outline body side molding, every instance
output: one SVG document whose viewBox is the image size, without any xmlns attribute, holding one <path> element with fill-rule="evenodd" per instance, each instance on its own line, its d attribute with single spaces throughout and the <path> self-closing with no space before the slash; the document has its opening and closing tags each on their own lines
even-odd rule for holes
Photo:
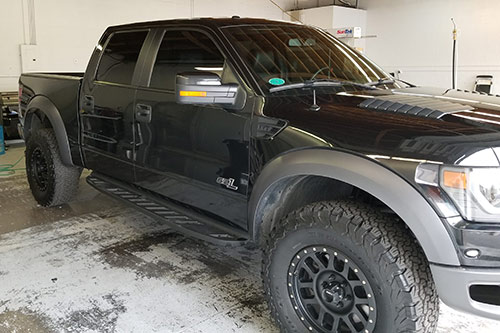
<svg viewBox="0 0 500 333">
<path fill-rule="evenodd" d="M 259 212 L 264 204 L 263 199 L 272 189 L 274 184 L 289 177 L 302 176 L 321 176 L 339 180 L 359 188 L 379 199 L 401 217 L 417 238 L 430 262 L 455 266 L 460 265 L 456 249 L 441 219 L 430 205 L 416 189 L 398 175 L 381 165 L 366 158 L 338 150 L 315 148 L 309 148 L 286 153 L 277 157 L 266 165 L 257 180 L 253 189 L 249 204 L 249 229 L 253 237 L 257 236 L 261 216 L 258 216 Z"/>
<path fill-rule="evenodd" d="M 39 111 L 46 115 L 50 122 L 54 131 L 58 143 L 59 149 L 63 163 L 69 166 L 74 166 L 71 156 L 70 147 L 69 142 L 64 123 L 58 110 L 54 104 L 46 97 L 41 95 L 39 95 L 32 98 L 27 107 L 27 115 L 35 109 Z"/>
</svg>

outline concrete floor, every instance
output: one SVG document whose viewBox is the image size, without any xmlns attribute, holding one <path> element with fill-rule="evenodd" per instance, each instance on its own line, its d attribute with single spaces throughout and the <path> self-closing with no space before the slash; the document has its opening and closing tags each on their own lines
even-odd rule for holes
<svg viewBox="0 0 500 333">
<path fill-rule="evenodd" d="M 171 232 L 167 227 L 100 194 L 88 186 L 82 177 L 78 196 L 71 204 L 53 208 L 39 207 L 31 197 L 23 169 L 8 173 L 4 164 L 12 163 L 23 157 L 23 146 L 9 149 L 6 155 L 0 156 L 0 184 L 0 332 L 276 332 L 267 312 L 260 281 L 260 258 L 258 253 L 242 247 L 219 247 Z M 500 333 L 500 323 L 456 312 L 442 305 L 438 332 L 469 333 Z"/>
</svg>

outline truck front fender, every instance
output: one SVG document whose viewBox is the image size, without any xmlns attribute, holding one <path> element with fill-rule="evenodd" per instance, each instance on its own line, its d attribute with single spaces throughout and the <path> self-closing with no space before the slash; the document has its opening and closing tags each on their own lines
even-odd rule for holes
<svg viewBox="0 0 500 333">
<path fill-rule="evenodd" d="M 31 114 L 32 117 L 34 112 L 39 112 L 45 115 L 50 123 L 53 130 L 56 136 L 57 141 L 62 160 L 65 165 L 72 166 L 74 165 L 71 157 L 70 147 L 68 138 L 64 123 L 58 110 L 54 104 L 45 96 L 38 95 L 32 98 L 27 107 L 26 118 L 28 120 Z M 31 125 L 30 123 L 25 122 L 24 127 L 25 138 L 28 139 Z"/>
<path fill-rule="evenodd" d="M 435 211 L 418 190 L 400 176 L 386 167 L 371 159 L 350 153 L 329 148 L 307 148 L 286 153 L 277 157 L 266 165 L 260 174 L 253 188 L 249 203 L 249 230 L 257 238 L 262 220 L 262 214 L 267 199 L 277 184 L 289 177 L 312 176 L 321 176 L 344 182 L 365 191 L 380 200 L 397 214 L 406 224 L 415 236 L 430 262 L 455 266 L 460 266 L 456 248 L 441 219 Z"/>
</svg>

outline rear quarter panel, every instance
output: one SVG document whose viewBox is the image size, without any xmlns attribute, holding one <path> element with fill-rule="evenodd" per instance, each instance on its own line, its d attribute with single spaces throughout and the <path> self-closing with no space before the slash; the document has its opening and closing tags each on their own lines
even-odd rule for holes
<svg viewBox="0 0 500 333">
<path fill-rule="evenodd" d="M 83 74 L 77 73 L 66 73 L 62 74 L 52 73 L 32 73 L 28 74 L 22 74 L 19 82 L 22 87 L 22 95 L 20 101 L 20 114 L 22 118 L 26 117 L 27 112 L 32 112 L 35 107 L 31 103 L 35 97 L 42 96 L 46 97 L 56 108 L 63 122 L 70 146 L 70 148 L 73 158 L 79 158 L 79 125 L 78 114 L 79 92 Z M 76 160 L 76 164 L 80 164 Z"/>
</svg>

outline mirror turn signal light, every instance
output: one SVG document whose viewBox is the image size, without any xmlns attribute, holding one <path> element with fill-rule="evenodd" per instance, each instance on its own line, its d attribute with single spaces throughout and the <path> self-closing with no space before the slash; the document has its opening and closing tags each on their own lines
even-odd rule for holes
<svg viewBox="0 0 500 333">
<path fill-rule="evenodd" d="M 467 175 L 463 172 L 451 171 L 445 170 L 443 173 L 443 185 L 449 187 L 459 189 L 466 189 L 467 187 Z"/>
<path fill-rule="evenodd" d="M 207 92 L 205 91 L 181 91 L 183 90 L 179 91 L 179 95 L 183 97 L 205 97 L 207 96 Z"/>
</svg>

